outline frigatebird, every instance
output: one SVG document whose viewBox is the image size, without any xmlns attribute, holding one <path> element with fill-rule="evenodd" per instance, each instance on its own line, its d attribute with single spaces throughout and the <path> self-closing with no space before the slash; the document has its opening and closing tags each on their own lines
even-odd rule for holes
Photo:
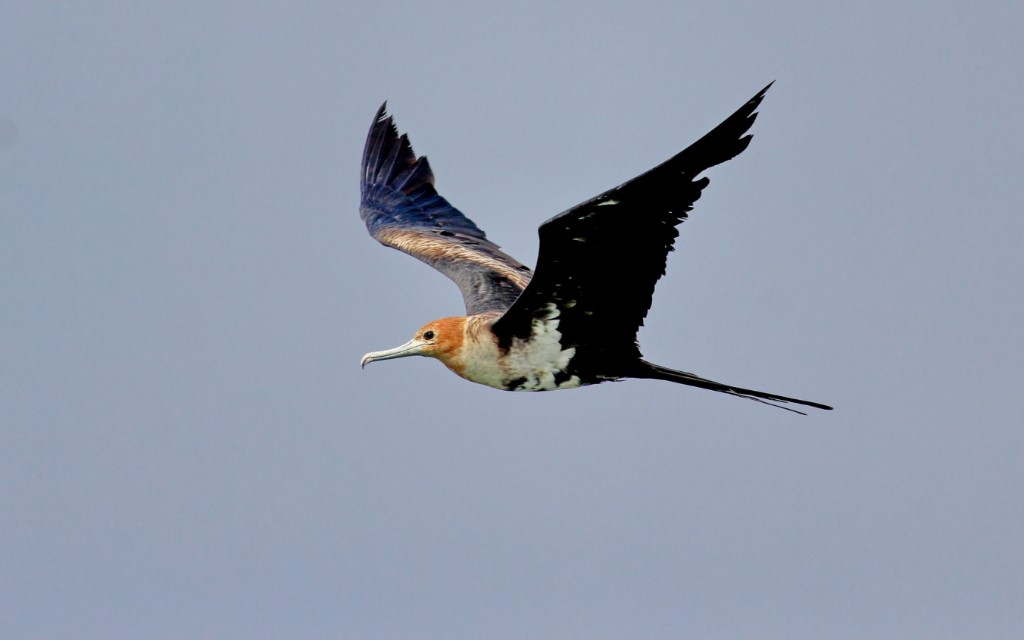
<svg viewBox="0 0 1024 640">
<path fill-rule="evenodd" d="M 651 305 L 656 282 L 665 273 L 667 256 L 678 234 L 677 229 L 710 181 L 699 174 L 742 153 L 752 139 L 748 132 L 769 84 L 728 118 L 691 146 L 649 171 L 549 219 L 539 227 L 540 245 L 535 272 L 502 251 L 478 226 L 437 193 L 428 158 L 416 156 L 406 134 L 400 135 L 384 102 L 372 122 L 362 157 L 360 214 L 373 238 L 431 265 L 459 285 L 467 315 L 434 320 L 418 330 L 410 341 L 393 349 L 365 354 L 360 364 L 415 355 L 437 358 L 457 375 L 473 382 L 509 391 L 540 391 L 572 388 L 628 378 L 659 379 L 743 397 L 799 413 L 804 413 L 775 403 L 792 403 L 829 410 L 824 404 L 728 385 L 643 360 L 636 336 Z"/>
</svg>

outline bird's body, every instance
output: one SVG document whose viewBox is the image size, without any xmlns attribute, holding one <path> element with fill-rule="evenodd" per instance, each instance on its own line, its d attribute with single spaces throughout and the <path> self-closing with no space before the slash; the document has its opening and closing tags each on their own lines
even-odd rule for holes
<svg viewBox="0 0 1024 640">
<path fill-rule="evenodd" d="M 501 315 L 495 312 L 486 312 L 474 316 L 446 318 L 432 322 L 418 332 L 419 337 L 428 331 L 434 334 L 436 347 L 426 354 L 437 358 L 456 374 L 468 380 L 503 390 L 518 390 L 541 391 L 576 387 L 583 384 L 579 376 L 568 374 L 567 369 L 576 349 L 564 347 L 560 342 L 561 336 L 557 330 L 557 320 L 549 320 L 537 329 L 529 340 L 517 340 L 507 349 L 501 349 L 492 325 Z"/>
<path fill-rule="evenodd" d="M 709 181 L 698 174 L 741 153 L 750 141 L 748 132 L 767 87 L 703 138 L 658 167 L 548 220 L 540 228 L 540 247 L 536 273 L 503 252 L 479 228 L 435 191 L 433 174 L 425 157 L 416 158 L 405 134 L 400 136 L 382 104 L 371 128 L 364 151 L 361 180 L 361 214 L 373 238 L 432 265 L 459 285 L 465 301 L 467 316 L 438 319 L 422 327 L 408 343 L 394 349 L 366 354 L 362 363 L 414 355 L 433 357 L 467 380 L 507 391 L 542 391 L 571 388 L 626 378 L 655 378 L 705 388 L 772 404 L 790 402 L 830 410 L 826 405 L 728 385 L 643 361 L 635 337 L 650 307 L 655 283 L 662 276 L 680 224 Z"/>
</svg>

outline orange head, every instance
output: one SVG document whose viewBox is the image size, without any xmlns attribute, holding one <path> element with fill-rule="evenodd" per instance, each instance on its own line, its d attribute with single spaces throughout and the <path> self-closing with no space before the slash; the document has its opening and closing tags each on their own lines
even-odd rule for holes
<svg viewBox="0 0 1024 640">
<path fill-rule="evenodd" d="M 457 373 L 461 370 L 461 350 L 463 345 L 466 317 L 451 317 L 432 321 L 418 330 L 410 341 L 398 347 L 383 351 L 367 353 L 360 362 L 362 367 L 371 362 L 417 355 L 436 358 Z"/>
</svg>

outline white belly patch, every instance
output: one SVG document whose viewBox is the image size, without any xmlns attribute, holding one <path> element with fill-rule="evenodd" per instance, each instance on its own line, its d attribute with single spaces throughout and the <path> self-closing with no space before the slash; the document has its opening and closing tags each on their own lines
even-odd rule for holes
<svg viewBox="0 0 1024 640">
<path fill-rule="evenodd" d="M 533 319 L 530 338 L 525 340 L 514 338 L 507 351 L 500 350 L 494 338 L 467 341 L 469 348 L 464 350 L 463 366 L 457 373 L 468 380 L 503 390 L 526 391 L 542 391 L 579 387 L 582 383 L 579 376 L 567 374 L 567 369 L 575 353 L 575 348 L 563 349 L 560 342 L 561 334 L 558 330 L 560 310 L 553 304 L 548 304 L 541 315 Z"/>
<path fill-rule="evenodd" d="M 561 334 L 558 330 L 559 312 L 555 304 L 548 304 L 546 310 L 546 315 L 533 319 L 531 336 L 528 340 L 514 339 L 506 357 L 506 377 L 505 387 L 525 391 L 542 391 L 578 387 L 581 383 L 578 375 L 566 376 L 565 372 L 575 352 L 575 348 L 563 349 L 560 342 Z"/>
</svg>

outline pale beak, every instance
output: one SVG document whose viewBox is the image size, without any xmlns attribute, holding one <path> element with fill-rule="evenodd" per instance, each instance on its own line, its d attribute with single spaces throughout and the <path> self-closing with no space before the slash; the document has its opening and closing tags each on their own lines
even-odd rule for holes
<svg viewBox="0 0 1024 640">
<path fill-rule="evenodd" d="M 392 349 L 381 351 L 368 353 L 362 357 L 361 364 L 361 368 L 374 361 L 391 359 L 419 355 L 422 349 L 426 344 L 418 339 L 414 339 L 398 347 Z"/>
</svg>

